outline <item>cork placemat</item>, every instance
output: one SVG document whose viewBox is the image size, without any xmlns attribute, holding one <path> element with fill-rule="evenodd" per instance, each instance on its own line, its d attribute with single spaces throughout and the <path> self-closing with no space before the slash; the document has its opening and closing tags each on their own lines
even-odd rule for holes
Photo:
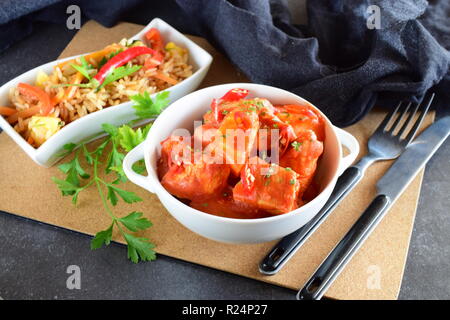
<svg viewBox="0 0 450 320">
<path fill-rule="evenodd" d="M 155 196 L 128 182 L 123 188 L 136 192 L 143 198 L 143 202 L 131 205 L 121 202 L 115 207 L 116 212 L 125 214 L 132 211 L 142 211 L 155 225 L 144 234 L 157 245 L 156 249 L 158 253 L 251 278 L 294 289 L 298 289 L 308 278 L 327 254 L 342 237 L 369 203 L 374 195 L 376 182 L 388 168 L 390 161 L 372 165 L 361 183 L 333 213 L 329 218 L 278 274 L 273 276 L 263 276 L 258 271 L 258 264 L 275 242 L 249 245 L 234 245 L 218 243 L 201 237 L 185 228 L 170 216 Z M 97 191 L 93 188 L 80 196 L 78 208 L 73 206 L 69 198 L 63 198 L 51 179 L 52 175 L 62 177 L 56 168 L 45 169 L 36 164 L 3 132 L 0 136 L 0 210 L 91 235 L 106 228 L 111 221 L 99 204 Z M 422 178 L 421 172 L 407 189 L 375 231 L 328 291 L 326 297 L 338 299 L 396 299 L 401 284 Z M 126 23 L 107 29 L 94 22 L 87 22 L 62 53 L 61 57 L 92 51 L 138 32 L 143 26 Z M 202 86 L 208 86 L 216 84 L 247 81 L 227 60 L 202 38 L 190 37 L 214 56 L 213 64 Z M 360 154 L 365 154 L 367 139 L 383 117 L 383 112 L 375 111 L 357 124 L 346 129 L 359 139 L 362 150 Z M 433 120 L 429 116 L 427 124 Z"/>
</svg>

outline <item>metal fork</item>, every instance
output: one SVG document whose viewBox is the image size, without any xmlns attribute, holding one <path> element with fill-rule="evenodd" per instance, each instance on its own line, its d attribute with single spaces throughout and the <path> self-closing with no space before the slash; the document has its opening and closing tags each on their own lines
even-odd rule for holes
<svg viewBox="0 0 450 320">
<path fill-rule="evenodd" d="M 333 210 L 359 182 L 363 178 L 365 170 L 376 161 L 396 159 L 401 154 L 413 139 L 421 124 L 434 98 L 434 94 L 430 94 L 423 98 L 418 103 L 406 102 L 400 101 L 397 105 L 384 119 L 369 139 L 368 144 L 368 154 L 361 159 L 358 163 L 346 169 L 338 179 L 335 187 L 330 197 L 324 206 L 314 218 L 303 227 L 285 237 L 277 243 L 261 262 L 258 268 L 262 274 L 271 275 L 276 274 L 295 253 L 327 218 Z"/>
</svg>

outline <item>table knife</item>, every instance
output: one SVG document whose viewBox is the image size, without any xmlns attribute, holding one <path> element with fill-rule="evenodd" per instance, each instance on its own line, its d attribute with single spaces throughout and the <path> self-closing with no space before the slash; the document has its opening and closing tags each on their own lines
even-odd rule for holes
<svg viewBox="0 0 450 320">
<path fill-rule="evenodd" d="M 450 116 L 445 116 L 430 126 L 412 142 L 377 183 L 377 194 L 371 203 L 347 233 L 326 258 L 312 276 L 300 290 L 297 295 L 298 299 L 316 300 L 320 299 L 378 224 L 396 200 L 438 149 L 450 134 Z"/>
</svg>

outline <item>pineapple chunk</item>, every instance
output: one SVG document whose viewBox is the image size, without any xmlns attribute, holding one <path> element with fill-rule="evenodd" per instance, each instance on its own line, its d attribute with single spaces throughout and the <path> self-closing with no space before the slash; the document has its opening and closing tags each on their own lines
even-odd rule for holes
<svg viewBox="0 0 450 320">
<path fill-rule="evenodd" d="M 138 40 L 134 40 L 131 44 L 130 47 L 142 46 L 146 46 L 145 45 L 142 41 Z"/>
<path fill-rule="evenodd" d="M 187 53 L 187 50 L 183 48 L 178 46 L 173 42 L 168 42 L 165 47 L 166 52 L 167 51 L 174 50 L 178 51 L 180 55 L 183 55 Z"/>
<path fill-rule="evenodd" d="M 43 116 L 33 116 L 28 124 L 28 129 L 29 129 L 31 137 L 35 142 L 39 147 L 41 145 L 61 128 L 62 124 L 61 119 L 57 117 Z"/>
<path fill-rule="evenodd" d="M 45 84 L 49 79 L 49 77 L 46 73 L 41 70 L 39 70 L 37 75 L 36 78 L 36 83 L 35 81 L 36 86 L 43 88 Z"/>
</svg>

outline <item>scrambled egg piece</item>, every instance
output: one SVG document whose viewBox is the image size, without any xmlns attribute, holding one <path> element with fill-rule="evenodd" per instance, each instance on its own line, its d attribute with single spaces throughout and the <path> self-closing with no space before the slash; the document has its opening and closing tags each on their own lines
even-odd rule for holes
<svg viewBox="0 0 450 320">
<path fill-rule="evenodd" d="M 33 116 L 28 124 L 28 129 L 29 129 L 31 137 L 39 147 L 42 144 L 54 134 L 61 128 L 63 124 L 60 118 L 56 117 L 44 116 Z"/>
</svg>

